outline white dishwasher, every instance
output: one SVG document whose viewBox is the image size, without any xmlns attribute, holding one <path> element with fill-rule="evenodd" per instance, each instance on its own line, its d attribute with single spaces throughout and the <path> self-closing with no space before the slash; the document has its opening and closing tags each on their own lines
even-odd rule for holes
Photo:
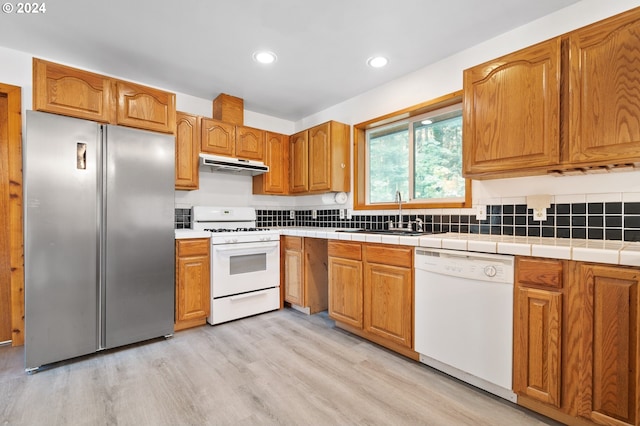
<svg viewBox="0 0 640 426">
<path fill-rule="evenodd" d="M 514 275 L 514 265 L 513 256 L 439 249 L 415 248 L 415 351 L 419 353 L 421 362 L 510 401 L 516 402 L 517 396 L 512 390 L 513 289 Z"/>
</svg>

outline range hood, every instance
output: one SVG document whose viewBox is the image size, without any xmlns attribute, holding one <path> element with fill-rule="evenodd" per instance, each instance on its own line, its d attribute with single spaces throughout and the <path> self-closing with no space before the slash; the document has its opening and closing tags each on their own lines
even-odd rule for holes
<svg viewBox="0 0 640 426">
<path fill-rule="evenodd" d="M 269 167 L 262 162 L 215 155 L 210 154 L 200 153 L 200 164 L 205 170 L 210 168 L 210 171 L 217 171 L 240 174 L 255 176 L 269 171 Z"/>
</svg>

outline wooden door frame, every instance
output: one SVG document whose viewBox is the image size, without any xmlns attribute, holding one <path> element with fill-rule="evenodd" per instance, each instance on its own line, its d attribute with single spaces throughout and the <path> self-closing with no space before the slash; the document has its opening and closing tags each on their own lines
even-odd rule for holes
<svg viewBox="0 0 640 426">
<path fill-rule="evenodd" d="M 12 346 L 19 346 L 24 344 L 24 255 L 23 232 L 23 197 L 22 140 L 21 87 L 4 84 L 0 83 L 0 94 L 7 97 L 8 109 L 7 125 L 8 149 L 9 201 L 8 205 L 9 213 L 9 241 L 11 276 L 11 312 Z"/>
</svg>

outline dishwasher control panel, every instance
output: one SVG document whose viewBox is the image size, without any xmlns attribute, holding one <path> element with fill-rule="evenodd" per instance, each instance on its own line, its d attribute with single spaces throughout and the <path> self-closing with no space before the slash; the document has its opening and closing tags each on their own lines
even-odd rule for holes
<svg viewBox="0 0 640 426">
<path fill-rule="evenodd" d="M 460 277 L 485 281 L 513 283 L 514 277 L 514 265 L 513 256 L 440 249 L 415 248 L 415 269 L 423 270 L 445 275 Z"/>
</svg>

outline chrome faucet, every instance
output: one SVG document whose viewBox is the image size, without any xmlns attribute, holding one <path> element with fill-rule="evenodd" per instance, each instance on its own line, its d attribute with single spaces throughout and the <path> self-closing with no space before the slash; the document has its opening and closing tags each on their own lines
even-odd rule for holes
<svg viewBox="0 0 640 426">
<path fill-rule="evenodd" d="M 397 189 L 395 196 L 396 200 L 398 203 L 398 217 L 397 228 L 402 229 L 404 228 L 402 213 L 402 199 L 401 192 Z"/>
</svg>

